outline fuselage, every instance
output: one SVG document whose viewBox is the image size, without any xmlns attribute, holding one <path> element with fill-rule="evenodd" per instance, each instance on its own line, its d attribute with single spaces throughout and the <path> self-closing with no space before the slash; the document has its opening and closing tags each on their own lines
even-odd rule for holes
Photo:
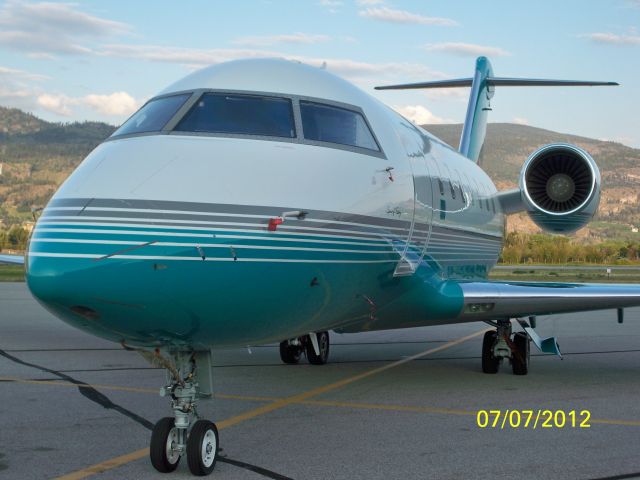
<svg viewBox="0 0 640 480">
<path fill-rule="evenodd" d="M 321 330 L 356 331 L 406 327 L 451 322 L 460 312 L 462 301 L 458 281 L 483 279 L 497 260 L 501 247 L 504 222 L 493 183 L 480 167 L 357 88 L 323 70 L 280 60 L 256 60 L 224 64 L 197 72 L 165 90 L 161 96 L 185 95 L 185 101 L 162 131 L 115 135 L 97 147 L 58 190 L 40 217 L 30 241 L 27 274 L 30 289 L 45 306 L 70 324 L 110 339 L 138 345 L 200 348 L 267 343 Z M 257 97 L 290 104 L 292 127 L 277 135 L 189 131 L 184 117 L 210 99 L 230 100 Z M 349 112 L 365 121 L 356 128 L 371 130 L 367 142 L 357 146 L 312 137 L 304 107 Z"/>
</svg>

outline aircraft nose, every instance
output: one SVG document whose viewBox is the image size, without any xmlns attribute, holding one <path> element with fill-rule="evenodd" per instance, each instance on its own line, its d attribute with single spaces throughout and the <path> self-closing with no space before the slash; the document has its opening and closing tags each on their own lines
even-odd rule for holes
<svg viewBox="0 0 640 480">
<path fill-rule="evenodd" d="M 82 254 L 77 254 L 79 258 L 74 258 L 70 255 L 49 256 L 38 256 L 37 250 L 28 256 L 26 274 L 27 284 L 34 297 L 48 310 L 56 316 L 75 327 L 110 340 L 119 342 L 125 339 L 144 341 L 136 331 L 142 321 L 146 320 L 144 305 L 135 300 L 140 291 L 141 282 L 133 275 L 121 275 L 115 271 L 112 265 L 101 263 L 92 258 L 82 258 Z"/>
<path fill-rule="evenodd" d="M 90 269 L 86 266 L 79 268 L 62 258 L 41 258 L 32 254 L 28 257 L 26 273 L 27 284 L 33 296 L 46 308 L 59 317 L 79 328 L 85 327 L 88 322 L 96 322 L 100 320 L 101 315 L 95 304 L 96 292 L 96 279 L 91 279 Z"/>
</svg>

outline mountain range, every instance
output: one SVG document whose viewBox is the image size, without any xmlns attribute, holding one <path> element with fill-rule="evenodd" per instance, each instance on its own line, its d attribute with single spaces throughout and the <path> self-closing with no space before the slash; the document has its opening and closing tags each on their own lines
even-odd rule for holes
<svg viewBox="0 0 640 480">
<path fill-rule="evenodd" d="M 18 109 L 0 107 L 0 221 L 6 226 L 29 219 L 32 206 L 44 206 L 59 185 L 91 150 L 114 131 L 114 126 L 98 122 L 51 123 Z M 617 143 L 550 131 L 525 125 L 501 123 L 488 124 L 486 139 L 481 158 L 481 164 L 500 189 L 512 188 L 517 185 L 519 173 L 523 163 L 532 152 L 545 144 L 560 142 L 576 144 L 589 152 L 599 165 L 603 179 L 603 189 L 599 212 L 593 222 L 577 234 L 582 238 L 597 240 L 608 238 L 640 240 L 640 235 L 631 229 L 640 224 L 640 150 Z M 458 124 L 444 125 L 423 125 L 426 129 L 452 146 L 457 146 L 462 126 Z M 540 230 L 523 214 L 509 217 L 508 229 L 533 233 Z"/>
</svg>

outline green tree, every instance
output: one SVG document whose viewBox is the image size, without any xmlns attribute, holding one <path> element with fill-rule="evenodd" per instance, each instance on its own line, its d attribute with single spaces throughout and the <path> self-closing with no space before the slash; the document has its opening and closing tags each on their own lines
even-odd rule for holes
<svg viewBox="0 0 640 480">
<path fill-rule="evenodd" d="M 25 250 L 29 234 L 27 230 L 18 225 L 13 225 L 6 234 L 5 248 L 20 250 Z"/>
</svg>

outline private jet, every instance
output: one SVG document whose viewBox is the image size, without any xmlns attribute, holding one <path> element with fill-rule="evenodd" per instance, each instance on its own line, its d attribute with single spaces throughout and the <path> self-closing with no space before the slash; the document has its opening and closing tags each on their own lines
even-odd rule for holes
<svg viewBox="0 0 640 480">
<path fill-rule="evenodd" d="M 640 286 L 489 281 L 486 277 L 499 258 L 504 237 L 505 215 L 525 211 L 545 232 L 570 233 L 586 225 L 597 211 L 601 189 L 600 171 L 591 156 L 579 147 L 566 144 L 547 144 L 524 160 L 517 189 L 499 192 L 479 163 L 491 100 L 497 86 L 596 86 L 616 83 L 494 77 L 490 61 L 480 56 L 471 78 L 378 87 L 384 89 L 470 87 L 470 97 L 460 143 L 456 150 L 353 85 L 324 69 L 281 59 L 250 59 L 219 64 L 193 73 L 154 96 L 85 159 L 56 192 L 37 221 L 24 260 L 29 290 L 45 308 L 72 326 L 134 350 L 167 370 L 167 381 L 160 394 L 169 398 L 173 414 L 160 420 L 153 429 L 150 444 L 150 463 L 160 472 L 173 472 L 184 455 L 193 475 L 207 475 L 214 469 L 220 445 L 216 424 L 196 415 L 197 400 L 213 396 L 212 348 L 279 343 L 282 362 L 295 365 L 304 355 L 311 364 L 326 364 L 329 354 L 329 331 L 344 333 L 481 321 L 493 326 L 483 337 L 481 367 L 486 374 L 496 374 L 501 364 L 510 364 L 515 375 L 528 373 L 531 342 L 544 352 L 561 354 L 555 337 L 541 339 L 534 329 L 537 315 L 615 308 L 621 323 L 624 307 L 640 306 Z"/>
</svg>

